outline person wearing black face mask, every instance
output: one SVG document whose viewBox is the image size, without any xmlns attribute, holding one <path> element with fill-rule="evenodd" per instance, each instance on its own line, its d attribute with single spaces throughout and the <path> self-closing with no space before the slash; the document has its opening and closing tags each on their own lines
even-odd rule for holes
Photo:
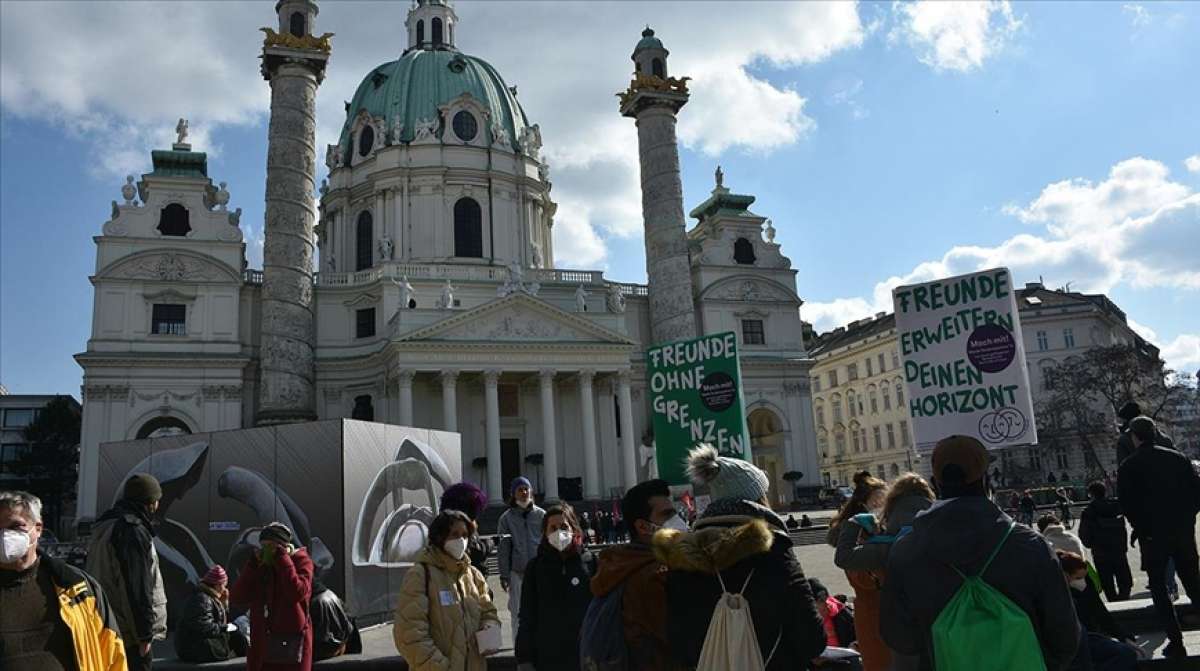
<svg viewBox="0 0 1200 671">
<path fill-rule="evenodd" d="M 592 598 L 590 582 L 596 570 L 596 561 L 592 553 L 583 547 L 582 533 L 571 505 L 561 504 L 548 508 L 542 524 L 542 537 L 537 556 L 527 564 L 520 611 L 520 624 L 515 642 L 515 652 L 519 671 L 576 670 L 580 668 L 579 640 L 582 623 Z"/>
</svg>

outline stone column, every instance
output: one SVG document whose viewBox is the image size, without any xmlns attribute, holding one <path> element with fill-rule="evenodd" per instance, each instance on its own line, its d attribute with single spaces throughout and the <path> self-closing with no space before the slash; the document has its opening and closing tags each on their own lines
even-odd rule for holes
<svg viewBox="0 0 1200 671">
<path fill-rule="evenodd" d="M 445 370 L 440 375 L 442 390 L 443 430 L 451 432 L 457 432 L 456 386 L 458 371 L 452 370 Z"/>
<path fill-rule="evenodd" d="M 415 371 L 407 369 L 399 371 L 398 375 L 399 397 L 399 425 L 413 427 L 413 384 L 415 375 Z"/>
<path fill-rule="evenodd" d="M 260 379 L 257 421 L 259 425 L 315 420 L 313 280 L 314 230 L 316 211 L 314 201 L 316 156 L 315 139 L 315 96 L 329 55 L 328 47 L 296 48 L 268 40 L 263 49 L 261 70 L 271 89 L 271 100 L 266 177 L 263 267 Z"/>
<path fill-rule="evenodd" d="M 599 470 L 594 409 L 594 397 L 593 386 L 595 370 L 581 370 L 578 376 L 581 411 L 581 425 L 584 456 L 584 499 L 597 499 L 601 496 L 599 477 Z"/>
<path fill-rule="evenodd" d="M 637 458 L 634 436 L 630 380 L 631 376 L 630 371 L 626 370 L 618 373 L 617 391 L 621 432 L 620 438 L 624 479 L 624 483 L 627 488 L 634 486 L 638 481 Z"/>
<path fill-rule="evenodd" d="M 485 401 L 486 413 L 486 426 L 487 486 L 489 501 L 493 503 L 503 503 L 505 493 L 502 481 L 502 462 L 500 442 L 500 423 L 499 416 L 498 383 L 500 371 L 492 369 L 484 372 Z"/>
<path fill-rule="evenodd" d="M 688 100 L 686 85 L 678 80 L 675 87 L 662 87 L 663 79 L 638 74 L 627 92 L 621 95 L 621 114 L 635 119 L 638 132 L 644 235 L 648 281 L 652 342 L 657 343 L 697 337 L 697 332 L 683 204 L 676 131 L 676 114 Z"/>
<path fill-rule="evenodd" d="M 544 488 L 547 502 L 558 500 L 559 496 L 557 479 L 559 474 L 557 460 L 554 394 L 554 379 L 556 371 L 552 369 L 542 369 L 539 374 L 540 382 L 540 395 L 542 419 Z"/>
</svg>

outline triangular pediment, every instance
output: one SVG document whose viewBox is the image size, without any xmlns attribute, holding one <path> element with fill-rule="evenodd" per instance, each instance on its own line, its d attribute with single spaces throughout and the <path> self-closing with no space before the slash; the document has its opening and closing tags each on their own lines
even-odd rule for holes
<svg viewBox="0 0 1200 671">
<path fill-rule="evenodd" d="M 600 343 L 619 345 L 634 345 L 633 341 L 624 335 L 523 293 L 515 293 L 452 316 L 399 337 L 399 342 L 432 341 L 542 343 L 551 342 Z"/>
</svg>

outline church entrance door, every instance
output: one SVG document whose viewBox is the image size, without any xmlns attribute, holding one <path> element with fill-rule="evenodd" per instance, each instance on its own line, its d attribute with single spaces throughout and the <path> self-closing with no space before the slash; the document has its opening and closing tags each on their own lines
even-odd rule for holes
<svg viewBox="0 0 1200 671">
<path fill-rule="evenodd" d="M 520 443 L 519 439 L 513 438 L 502 438 L 500 442 L 501 452 L 501 464 L 502 480 L 505 487 L 509 487 L 513 479 L 521 475 L 520 447 Z M 533 478 L 526 474 L 532 482 Z"/>
</svg>

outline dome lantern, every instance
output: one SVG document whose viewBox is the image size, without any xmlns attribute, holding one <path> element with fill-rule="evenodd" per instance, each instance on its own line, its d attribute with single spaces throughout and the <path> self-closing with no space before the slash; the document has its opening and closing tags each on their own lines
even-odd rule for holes
<svg viewBox="0 0 1200 671">
<path fill-rule="evenodd" d="M 457 16 L 448 0 L 416 0 L 406 19 L 408 42 L 405 53 L 414 49 L 433 50 L 455 50 L 455 30 L 457 22 Z"/>
<path fill-rule="evenodd" d="M 648 25 L 642 32 L 642 38 L 637 44 L 631 57 L 635 64 L 635 72 L 650 75 L 664 79 L 668 78 L 667 59 L 669 52 Z"/>
</svg>

